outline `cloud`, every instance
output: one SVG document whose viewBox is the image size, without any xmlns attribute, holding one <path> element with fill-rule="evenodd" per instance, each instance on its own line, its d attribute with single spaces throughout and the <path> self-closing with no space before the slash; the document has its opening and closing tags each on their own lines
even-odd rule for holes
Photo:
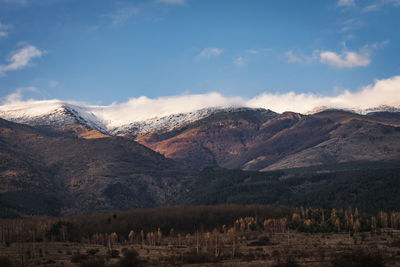
<svg viewBox="0 0 400 267">
<path fill-rule="evenodd" d="M 330 51 L 323 51 L 319 53 L 321 63 L 326 64 L 338 68 L 346 68 L 363 67 L 367 66 L 371 63 L 370 54 L 368 49 L 362 49 L 358 52 L 348 51 L 343 52 L 342 54 L 338 54 L 334 52 Z"/>
<path fill-rule="evenodd" d="M 12 4 L 26 5 L 28 4 L 28 0 L 2 0 L 3 3 Z"/>
<path fill-rule="evenodd" d="M 301 58 L 295 55 L 294 54 L 291 50 L 290 50 L 286 52 L 285 55 L 287 59 L 287 62 L 290 63 L 297 63 L 302 61 Z"/>
<path fill-rule="evenodd" d="M 158 0 L 158 2 L 167 4 L 176 5 L 184 5 L 186 2 L 186 0 Z"/>
<path fill-rule="evenodd" d="M 321 96 L 313 94 L 307 94 L 303 93 L 299 94 L 292 92 L 281 94 L 275 94 L 265 93 L 253 98 L 246 102 L 247 106 L 268 108 L 277 112 L 292 111 L 306 113 L 316 108 L 321 107 L 351 109 L 359 109 L 361 110 L 386 105 L 400 108 L 400 76 L 395 76 L 390 79 L 376 80 L 374 84 L 368 85 L 356 92 L 345 91 L 335 96 Z"/>
<path fill-rule="evenodd" d="M 102 107 L 98 107 L 97 110 L 92 110 L 94 114 L 110 121 L 120 121 L 144 120 L 150 118 L 166 116 L 173 114 L 190 112 L 204 108 L 217 107 L 240 107 L 263 108 L 270 109 L 277 112 L 291 111 L 305 113 L 319 107 L 339 108 L 348 109 L 366 109 L 386 105 L 400 108 L 400 76 L 395 76 L 388 79 L 377 80 L 372 84 L 366 86 L 355 92 L 351 92 L 347 90 L 334 96 L 324 96 L 313 94 L 289 92 L 280 94 L 264 93 L 250 99 L 239 97 L 227 97 L 215 92 L 203 94 L 163 97 L 152 99 L 144 96 L 137 98 L 132 98 L 128 102 Z M 134 119 L 131 114 L 135 114 Z"/>
<path fill-rule="evenodd" d="M 2 24 L 0 21 L 0 37 L 8 37 L 9 31 L 13 29 L 13 25 L 9 24 Z"/>
<path fill-rule="evenodd" d="M 340 30 L 340 32 L 345 32 L 353 30 L 359 29 L 365 25 L 365 23 L 361 20 L 357 18 L 351 18 L 353 19 L 349 19 L 342 22 L 342 27 Z"/>
<path fill-rule="evenodd" d="M 337 4 L 338 6 L 345 7 L 351 7 L 355 6 L 355 1 L 353 0 L 339 0 Z"/>
<path fill-rule="evenodd" d="M 378 9 L 378 5 L 376 4 L 372 4 L 367 6 L 363 8 L 362 8 L 361 12 L 364 13 L 366 13 L 374 11 Z"/>
<path fill-rule="evenodd" d="M 303 55 L 304 54 L 296 55 L 294 54 L 292 50 L 288 50 L 290 51 L 285 52 L 284 56 L 286 57 L 288 63 L 312 63 L 317 57 L 317 50 L 313 52 L 311 56 Z"/>
<path fill-rule="evenodd" d="M 128 5 L 130 6 L 125 6 L 120 8 L 115 12 L 111 14 L 107 15 L 107 16 L 111 18 L 112 20 L 113 25 L 120 25 L 124 24 L 130 19 L 135 16 L 138 16 L 141 12 L 141 8 L 134 6 Z"/>
<path fill-rule="evenodd" d="M 260 50 L 256 49 L 249 49 L 245 51 L 250 54 L 255 55 L 260 53 Z"/>
<path fill-rule="evenodd" d="M 395 6 L 396 7 L 400 7 L 400 0 L 381 0 L 382 4 L 386 4 Z"/>
<path fill-rule="evenodd" d="M 132 98 L 128 101 L 123 103 L 115 103 L 107 106 L 89 105 L 70 101 L 52 100 L 30 100 L 22 102 L 22 92 L 27 89 L 17 89 L 15 93 L 6 97 L 6 101 L 7 105 L 0 106 L 0 110 L 18 109 L 21 107 L 33 107 L 38 111 L 48 110 L 53 106 L 57 104 L 69 103 L 78 106 L 96 117 L 111 129 L 114 127 L 128 124 L 137 121 L 141 121 L 153 118 L 158 118 L 174 114 L 193 112 L 199 109 L 221 107 L 240 107 L 263 108 L 270 109 L 276 112 L 294 111 L 295 112 L 306 113 L 319 107 L 362 110 L 381 106 L 385 105 L 400 108 L 400 76 L 395 76 L 387 79 L 375 80 L 372 84 L 362 87 L 359 91 L 353 92 L 347 90 L 332 96 L 328 96 L 305 93 L 298 93 L 292 92 L 274 94 L 266 92 L 255 97 L 248 99 L 241 97 L 227 97 L 215 92 L 204 94 L 198 94 L 151 98 L 144 96 L 136 98 Z"/>
<path fill-rule="evenodd" d="M 196 60 L 206 59 L 210 59 L 211 58 L 216 57 L 223 53 L 223 49 L 217 48 L 205 48 L 197 55 Z"/>
<path fill-rule="evenodd" d="M 6 72 L 10 71 L 15 70 L 21 69 L 29 65 L 32 59 L 34 58 L 41 57 L 44 53 L 44 51 L 42 51 L 31 45 L 27 45 L 18 51 L 11 55 L 11 56 L 8 60 L 9 63 L 5 65 L 0 65 L 0 76 L 4 76 Z"/>
<path fill-rule="evenodd" d="M 31 92 L 38 92 L 37 88 L 35 87 L 25 87 L 23 88 L 18 88 L 12 93 L 4 97 L 3 97 L 1 102 L 4 104 L 13 104 L 23 102 L 23 93 L 28 91 Z"/>
<path fill-rule="evenodd" d="M 49 80 L 48 83 L 49 86 L 53 88 L 56 87 L 57 87 L 61 84 L 57 81 L 55 80 Z"/>
<path fill-rule="evenodd" d="M 234 64 L 238 67 L 243 67 L 245 65 L 245 61 L 243 57 L 242 56 L 238 56 L 234 61 Z"/>
</svg>

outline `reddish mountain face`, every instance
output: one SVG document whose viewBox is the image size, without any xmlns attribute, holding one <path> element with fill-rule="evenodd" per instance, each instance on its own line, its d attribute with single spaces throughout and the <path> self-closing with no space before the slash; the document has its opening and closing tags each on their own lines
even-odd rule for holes
<svg viewBox="0 0 400 267">
<path fill-rule="evenodd" d="M 259 128 L 265 123 L 279 115 L 275 113 L 267 110 L 239 109 L 232 111 L 221 111 L 206 118 L 171 131 L 155 132 L 136 138 L 137 141 L 169 158 L 180 160 L 193 167 L 199 169 L 212 165 L 218 165 L 227 167 L 242 154 L 247 152 L 248 148 L 256 139 L 264 135 L 271 136 L 285 126 L 279 125 L 272 125 L 269 132 Z M 283 119 L 280 124 L 291 123 Z"/>
<path fill-rule="evenodd" d="M 358 137 L 352 135 L 355 121 L 359 121 L 361 125 L 357 132 L 370 131 L 371 127 L 386 127 L 392 136 L 387 139 L 392 151 L 400 150 L 400 142 L 393 142 L 392 139 L 400 138 L 399 126 L 400 122 L 400 116 L 396 113 L 379 113 L 363 115 L 338 110 L 326 111 L 311 115 L 305 115 L 289 112 L 278 114 L 265 110 L 239 109 L 232 111 L 222 111 L 209 117 L 170 131 L 157 131 L 135 138 L 138 142 L 170 158 L 184 162 L 190 166 L 199 169 L 212 165 L 218 165 L 229 169 L 261 170 L 274 165 L 276 169 L 280 166 L 294 166 L 299 167 L 317 164 L 330 163 L 354 160 L 374 160 L 373 154 L 384 145 L 376 142 L 362 143 L 366 148 L 364 152 L 365 157 L 350 157 L 340 154 L 327 160 L 328 155 L 319 150 L 317 154 L 309 155 L 305 159 L 291 158 L 292 163 L 278 164 L 277 163 L 303 151 L 307 151 L 325 142 L 329 142 L 334 146 L 347 146 L 351 143 L 361 141 Z M 391 153 L 381 153 L 380 160 L 400 160 L 400 155 L 396 152 Z M 350 154 L 350 150 L 340 149 Z M 372 134 L 381 135 L 379 131 Z M 293 159 L 299 163 L 294 164 Z"/>
</svg>

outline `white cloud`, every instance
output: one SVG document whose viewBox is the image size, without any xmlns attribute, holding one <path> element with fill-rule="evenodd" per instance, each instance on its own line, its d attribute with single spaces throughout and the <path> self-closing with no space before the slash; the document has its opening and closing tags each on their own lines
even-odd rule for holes
<svg viewBox="0 0 400 267">
<path fill-rule="evenodd" d="M 338 6 L 345 7 L 350 7 L 355 6 L 355 1 L 353 0 L 339 0 L 337 4 Z"/>
<path fill-rule="evenodd" d="M 314 95 L 316 94 L 298 94 L 291 92 L 284 94 L 276 94 L 264 93 L 246 102 L 247 105 L 251 107 L 264 107 L 278 112 L 293 111 L 305 113 L 319 107 L 339 108 L 350 109 L 366 109 L 374 107 L 378 107 L 384 105 L 400 107 L 400 76 L 395 76 L 388 79 L 376 80 L 375 83 L 364 87 L 357 92 L 346 91 L 333 97 Z"/>
<path fill-rule="evenodd" d="M 28 66 L 33 58 L 41 57 L 43 55 L 44 51 L 42 51 L 31 45 L 27 45 L 19 50 L 13 54 L 11 56 L 8 60 L 9 63 L 5 65 L 0 65 L 0 76 L 2 76 L 8 71 L 17 70 L 25 67 Z"/>
<path fill-rule="evenodd" d="M 197 55 L 196 60 L 206 59 L 210 59 L 211 58 L 216 57 L 223 53 L 223 49 L 217 48 L 205 48 Z"/>
<path fill-rule="evenodd" d="M 346 51 L 341 54 L 336 53 L 331 51 L 321 51 L 319 55 L 320 57 L 320 62 L 338 68 L 346 68 L 363 67 L 369 65 L 371 61 L 369 52 L 367 48 L 362 49 L 358 52 Z"/>
<path fill-rule="evenodd" d="M 27 91 L 34 92 L 38 92 L 37 88 L 35 87 L 25 87 L 23 88 L 18 88 L 12 93 L 4 97 L 3 97 L 1 102 L 4 104 L 11 104 L 23 102 L 22 100 L 23 98 L 23 93 Z"/>
<path fill-rule="evenodd" d="M 178 5 L 182 5 L 186 3 L 186 0 L 159 0 L 159 2 L 167 4 Z"/>
<path fill-rule="evenodd" d="M 0 22 L 0 37 L 8 37 L 9 31 L 13 29 L 13 25 L 9 24 L 4 24 Z"/>
<path fill-rule="evenodd" d="M 351 92 L 347 90 L 334 96 L 327 96 L 304 93 L 297 93 L 293 92 L 272 94 L 267 92 L 252 98 L 248 99 L 241 97 L 227 97 L 215 92 L 203 94 L 162 97 L 152 99 L 144 96 L 131 99 L 124 103 L 117 103 L 106 106 L 96 106 L 68 101 L 52 100 L 45 100 L 41 101 L 31 100 L 21 102 L 22 90 L 8 96 L 5 102 L 9 105 L 0 106 L 0 110 L 9 110 L 10 108 L 29 107 L 33 107 L 38 110 L 48 110 L 51 105 L 66 103 L 77 105 L 96 117 L 106 125 L 111 128 L 127 124 L 152 118 L 167 116 L 173 114 L 190 112 L 205 108 L 216 107 L 240 107 L 263 108 L 270 109 L 276 112 L 292 111 L 296 112 L 305 113 L 319 107 L 350 109 L 362 110 L 385 105 L 400 108 L 400 76 L 395 76 L 387 79 L 377 80 L 372 84 L 366 86 L 355 92 Z"/>
</svg>

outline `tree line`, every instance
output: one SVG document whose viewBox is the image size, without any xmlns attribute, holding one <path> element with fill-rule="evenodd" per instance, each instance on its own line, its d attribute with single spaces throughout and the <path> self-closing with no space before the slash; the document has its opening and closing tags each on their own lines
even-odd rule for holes
<svg viewBox="0 0 400 267">
<path fill-rule="evenodd" d="M 297 207 L 278 207 L 258 205 L 241 206 L 237 205 L 221 205 L 217 206 L 188 206 L 145 209 L 112 213 L 55 218 L 43 218 L 7 219 L 0 220 L 0 243 L 8 245 L 14 242 L 74 242 L 102 244 L 111 248 L 113 244 L 124 243 L 147 245 L 151 246 L 164 245 L 188 245 L 198 247 L 208 247 L 220 243 L 232 243 L 233 248 L 238 238 L 245 233 L 262 231 L 271 234 L 292 231 L 315 233 L 348 232 L 348 233 L 367 232 L 379 234 L 382 229 L 387 228 L 400 229 L 400 212 L 381 212 L 373 214 L 360 213 L 357 208 L 337 209 L 324 209 Z"/>
</svg>

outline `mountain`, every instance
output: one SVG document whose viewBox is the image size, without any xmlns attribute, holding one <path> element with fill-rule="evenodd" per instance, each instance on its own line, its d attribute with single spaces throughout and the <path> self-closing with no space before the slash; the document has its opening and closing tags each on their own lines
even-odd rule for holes
<svg viewBox="0 0 400 267">
<path fill-rule="evenodd" d="M 27 124 L 33 126 L 49 126 L 57 128 L 65 127 L 71 125 L 81 125 L 104 132 L 107 132 L 106 125 L 89 110 L 82 106 L 65 103 L 55 100 L 49 100 L 47 101 L 18 103 L 0 106 L 0 118 L 19 123 Z"/>
<path fill-rule="evenodd" d="M 264 109 L 240 108 L 223 108 L 207 109 L 185 114 L 176 114 L 135 123 L 128 123 L 117 131 L 111 128 L 92 111 L 78 106 L 51 103 L 45 107 L 14 108 L 11 112 L 0 108 L 1 116 L 27 124 L 22 124 L 0 119 L 0 217 L 14 217 L 40 214 L 53 216 L 90 213 L 179 204 L 254 203 L 340 207 L 356 204 L 360 207 L 372 205 L 377 209 L 388 207 L 396 209 L 398 186 L 398 164 L 400 160 L 400 113 L 385 111 L 362 114 L 341 110 L 327 110 L 308 115 L 291 112 L 279 113 Z"/>
<path fill-rule="evenodd" d="M 79 138 L 45 128 L 37 128 L 0 119 L 0 198 L 1 216 L 14 216 L 34 214 L 64 215 L 111 211 L 171 204 L 184 188 L 183 185 L 191 176 L 193 172 L 180 164 L 161 155 L 132 140 L 126 138 L 104 135 L 99 138 Z"/>
<path fill-rule="evenodd" d="M 157 116 L 145 119 L 139 114 L 125 115 L 111 122 L 110 118 L 118 118 L 119 111 L 109 110 L 105 107 L 87 106 L 56 101 L 37 102 L 0 106 L 0 116 L 13 121 L 59 132 L 66 136 L 84 138 L 95 138 L 107 136 L 120 136 L 136 141 L 169 158 L 182 162 L 188 166 L 200 170 L 205 167 L 215 165 L 231 169 L 256 170 L 265 170 L 364 160 L 369 161 L 390 161 L 399 159 L 400 142 L 395 141 L 399 139 L 400 113 L 395 107 L 380 107 L 359 112 L 330 109 L 322 109 L 315 113 L 306 115 L 292 112 L 287 112 L 280 114 L 264 109 L 226 107 L 201 109 L 192 112 Z"/>
<path fill-rule="evenodd" d="M 167 157 L 182 161 L 191 166 L 200 169 L 212 165 L 217 165 L 231 169 L 256 170 L 263 170 L 298 167 L 354 161 L 392 161 L 400 160 L 400 113 L 392 112 L 380 112 L 363 115 L 341 110 L 329 110 L 310 115 L 306 115 L 290 112 L 279 114 L 264 109 L 236 109 L 231 111 L 222 110 L 205 118 L 170 131 L 156 131 L 136 138 L 137 141 Z"/>
</svg>

